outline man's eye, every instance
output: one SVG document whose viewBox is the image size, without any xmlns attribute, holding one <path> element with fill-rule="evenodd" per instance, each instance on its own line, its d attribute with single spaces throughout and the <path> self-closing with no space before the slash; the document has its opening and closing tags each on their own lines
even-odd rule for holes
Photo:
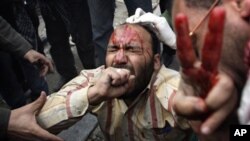
<svg viewBox="0 0 250 141">
<path fill-rule="evenodd" d="M 141 53 L 142 52 L 142 48 L 140 47 L 135 47 L 129 46 L 125 48 L 127 49 L 126 50 L 133 53 Z"/>
<path fill-rule="evenodd" d="M 116 46 L 108 46 L 107 51 L 110 52 L 115 52 L 119 50 L 120 49 Z"/>
</svg>

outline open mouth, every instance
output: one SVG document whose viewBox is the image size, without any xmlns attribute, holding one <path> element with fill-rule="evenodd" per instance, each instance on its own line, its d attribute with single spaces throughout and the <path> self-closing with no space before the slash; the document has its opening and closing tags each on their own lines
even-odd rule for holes
<svg viewBox="0 0 250 141">
<path fill-rule="evenodd" d="M 113 65 L 112 67 L 116 68 L 125 69 L 129 70 L 131 74 L 134 74 L 134 71 L 132 67 L 125 65 Z"/>
</svg>

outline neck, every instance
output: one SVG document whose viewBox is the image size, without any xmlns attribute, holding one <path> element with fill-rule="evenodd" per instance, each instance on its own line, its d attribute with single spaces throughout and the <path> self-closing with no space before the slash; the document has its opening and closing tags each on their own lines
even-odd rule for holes
<svg viewBox="0 0 250 141">
<path fill-rule="evenodd" d="M 127 106 L 129 107 L 139 99 L 140 96 L 141 98 L 141 95 L 145 94 L 148 89 L 146 88 L 140 92 L 136 93 L 133 97 L 129 97 L 123 98 L 124 101 Z"/>
</svg>

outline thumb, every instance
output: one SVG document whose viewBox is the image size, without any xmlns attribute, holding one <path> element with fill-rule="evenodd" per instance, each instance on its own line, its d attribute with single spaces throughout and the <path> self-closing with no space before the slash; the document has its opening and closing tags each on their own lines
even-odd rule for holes
<svg viewBox="0 0 250 141">
<path fill-rule="evenodd" d="M 145 14 L 145 13 L 141 8 L 137 8 L 134 15 L 131 16 L 126 19 L 126 22 L 129 23 L 138 23 L 139 21 L 138 20 L 140 17 L 141 16 Z"/>
<path fill-rule="evenodd" d="M 40 110 L 41 110 L 41 109 L 45 103 L 46 101 L 46 94 L 43 90 L 40 95 L 40 97 L 30 104 L 31 106 L 31 108 L 34 113 Z"/>
<path fill-rule="evenodd" d="M 137 8 L 134 15 L 136 20 L 138 18 L 142 15 L 145 14 L 145 10 L 144 12 L 141 8 Z"/>
<path fill-rule="evenodd" d="M 157 24 L 154 22 L 156 22 L 160 21 L 157 19 L 161 17 L 154 15 L 153 13 L 147 12 L 149 13 L 146 13 L 140 16 L 139 18 L 135 19 L 135 22 L 148 23 Z"/>
<path fill-rule="evenodd" d="M 129 87 L 135 83 L 135 75 L 130 75 L 129 78 L 128 82 L 127 85 L 128 83 L 127 87 Z"/>
</svg>

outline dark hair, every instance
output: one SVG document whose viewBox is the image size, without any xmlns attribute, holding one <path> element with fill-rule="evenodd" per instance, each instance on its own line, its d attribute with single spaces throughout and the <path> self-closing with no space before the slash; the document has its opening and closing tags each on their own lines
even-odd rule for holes
<svg viewBox="0 0 250 141">
<path fill-rule="evenodd" d="M 187 6 L 190 7 L 199 7 L 208 9 L 213 3 L 215 0 L 185 0 Z M 220 0 L 220 4 L 221 2 L 221 0 Z"/>
<path fill-rule="evenodd" d="M 151 35 L 152 44 L 152 48 L 153 54 L 155 54 L 159 53 L 160 55 L 160 47 L 161 45 L 159 40 L 155 33 L 155 32 L 152 31 L 149 27 L 145 25 L 141 25 L 148 33 L 149 31 L 150 37 Z"/>
</svg>

